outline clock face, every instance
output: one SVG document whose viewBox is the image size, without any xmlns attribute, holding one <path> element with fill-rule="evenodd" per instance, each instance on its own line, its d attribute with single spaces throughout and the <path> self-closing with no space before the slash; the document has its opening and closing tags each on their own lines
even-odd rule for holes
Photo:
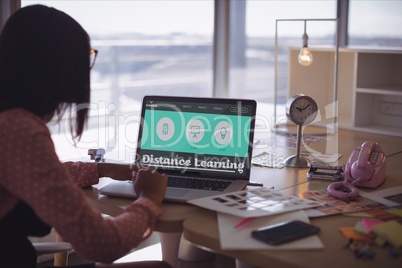
<svg viewBox="0 0 402 268">
<path fill-rule="evenodd" d="M 317 105 L 315 101 L 311 97 L 301 94 L 297 94 L 292 97 L 287 101 L 286 106 L 286 114 L 289 120 L 293 122 L 298 125 L 306 125 L 312 123 L 316 116 L 317 112 Z"/>
</svg>

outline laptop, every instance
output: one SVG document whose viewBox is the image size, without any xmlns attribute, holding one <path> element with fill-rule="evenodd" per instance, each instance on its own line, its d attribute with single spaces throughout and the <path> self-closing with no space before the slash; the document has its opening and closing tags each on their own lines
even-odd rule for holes
<svg viewBox="0 0 402 268">
<path fill-rule="evenodd" d="M 185 97 L 145 96 L 142 103 L 141 120 L 138 136 L 138 143 L 135 163 L 151 167 L 160 172 L 168 174 L 168 184 L 164 200 L 168 201 L 183 202 L 198 198 L 243 190 L 249 181 L 256 110 L 256 104 L 255 100 L 239 99 Z M 136 197 L 131 181 L 113 181 L 100 189 L 100 193 L 108 196 Z"/>
</svg>

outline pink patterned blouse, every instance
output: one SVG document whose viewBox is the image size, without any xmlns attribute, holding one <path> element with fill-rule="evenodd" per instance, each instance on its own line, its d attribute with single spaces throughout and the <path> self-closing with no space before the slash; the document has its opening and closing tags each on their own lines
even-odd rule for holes
<svg viewBox="0 0 402 268">
<path fill-rule="evenodd" d="M 42 221 L 55 228 L 65 241 L 70 242 L 77 252 L 92 260 L 102 262 L 110 262 L 120 257 L 136 246 L 148 236 L 161 212 L 160 208 L 147 198 L 139 198 L 134 202 L 120 215 L 112 219 L 105 218 L 88 204 L 82 190 L 77 186 L 87 186 L 98 183 L 98 171 L 96 163 L 73 162 L 61 163 L 57 157 L 50 133 L 45 123 L 42 119 L 23 109 L 12 109 L 0 113 L 0 145 L 1 151 L 0 172 L 0 220 L 6 216 L 15 206 L 19 201 L 23 201 L 31 207 Z"/>
</svg>

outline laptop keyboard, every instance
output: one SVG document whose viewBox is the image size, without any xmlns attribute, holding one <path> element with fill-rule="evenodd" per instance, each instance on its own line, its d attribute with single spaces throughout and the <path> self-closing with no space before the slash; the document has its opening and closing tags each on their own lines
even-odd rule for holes
<svg viewBox="0 0 402 268">
<path fill-rule="evenodd" d="M 175 177 L 168 177 L 168 181 L 167 186 L 172 187 L 183 188 L 198 189 L 207 190 L 222 191 L 226 189 L 232 182 L 230 181 L 218 181 L 202 179 L 195 178 Z"/>
</svg>

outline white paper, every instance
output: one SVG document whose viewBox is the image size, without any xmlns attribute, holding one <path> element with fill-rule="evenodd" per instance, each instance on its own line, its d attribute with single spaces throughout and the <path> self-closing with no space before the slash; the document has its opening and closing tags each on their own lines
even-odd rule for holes
<svg viewBox="0 0 402 268">
<path fill-rule="evenodd" d="M 237 229 L 234 226 L 244 218 L 234 216 L 223 213 L 218 213 L 218 221 L 221 249 L 239 250 L 244 249 L 250 250 L 255 249 L 267 249 L 271 250 L 288 249 L 322 249 L 324 246 L 319 237 L 319 235 L 315 235 L 277 246 L 272 246 L 257 240 L 251 236 L 251 231 L 258 228 L 285 221 L 294 220 L 300 220 L 308 223 L 309 220 L 306 214 L 301 210 L 299 211 L 289 212 L 278 215 L 255 218 L 247 223 L 243 228 Z"/>
<path fill-rule="evenodd" d="M 282 168 L 284 167 L 284 163 L 285 157 L 281 155 L 277 155 L 276 153 L 270 152 L 265 152 L 264 150 L 264 152 L 253 157 L 251 162 L 255 165 L 272 168 Z"/>
<path fill-rule="evenodd" d="M 326 163 L 324 164 L 329 164 L 333 163 L 339 159 L 342 155 L 343 154 L 330 154 L 318 153 L 314 153 L 310 154 L 309 152 L 303 151 L 302 150 L 301 154 L 306 156 L 312 163 L 319 162 Z M 304 154 L 305 153 L 307 154 Z"/>
<path fill-rule="evenodd" d="M 375 201 L 388 206 L 397 206 L 402 204 L 401 202 L 402 198 L 402 186 L 397 186 L 399 187 L 394 187 L 382 190 L 371 192 L 365 192 L 361 190 L 359 192 L 360 195 L 367 198 Z"/>
<path fill-rule="evenodd" d="M 189 201 L 189 203 L 212 210 L 226 213 L 232 215 L 246 218 L 249 217 L 258 217 L 272 215 L 297 210 L 320 206 L 324 205 L 325 203 L 283 194 L 272 191 L 266 188 L 256 188 L 258 189 L 245 190 L 196 199 Z"/>
</svg>

